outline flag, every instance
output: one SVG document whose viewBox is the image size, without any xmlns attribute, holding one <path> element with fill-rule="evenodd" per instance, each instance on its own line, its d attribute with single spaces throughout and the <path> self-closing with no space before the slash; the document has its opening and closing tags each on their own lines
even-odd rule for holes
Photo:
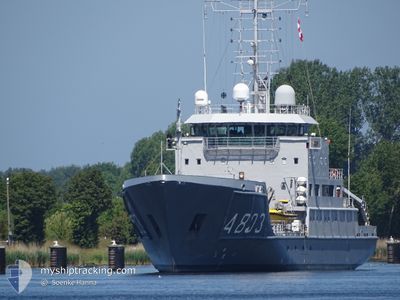
<svg viewBox="0 0 400 300">
<path fill-rule="evenodd" d="M 303 32 L 302 32 L 300 24 L 300 20 L 298 17 L 297 27 L 299 38 L 302 43 L 304 39 L 304 37 Z"/>
</svg>

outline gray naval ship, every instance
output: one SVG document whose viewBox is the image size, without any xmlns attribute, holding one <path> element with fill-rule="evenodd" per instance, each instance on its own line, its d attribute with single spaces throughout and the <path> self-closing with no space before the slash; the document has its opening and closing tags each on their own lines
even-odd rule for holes
<svg viewBox="0 0 400 300">
<path fill-rule="evenodd" d="M 233 106 L 212 106 L 206 91 L 206 74 L 204 81 L 205 88 L 195 93 L 195 113 L 184 122 L 190 126 L 190 133 L 182 134 L 180 111 L 178 107 L 177 134 L 169 148 L 175 151 L 175 174 L 163 174 L 126 180 L 123 186 L 124 202 L 141 240 L 155 268 L 162 272 L 268 271 L 354 269 L 364 263 L 374 252 L 377 239 L 375 227 L 370 225 L 365 201 L 346 189 L 343 182 L 343 169 L 329 167 L 329 139 L 318 136 L 310 130 L 318 125 L 306 105 L 297 105 L 294 89 L 288 85 L 279 86 L 274 93 L 274 103 L 271 104 L 270 80 L 273 75 L 271 66 L 276 62 L 276 31 L 273 26 L 282 11 L 296 12 L 307 3 L 303 1 L 283 1 L 296 6 L 286 8 L 278 1 L 205 1 L 205 11 L 233 13 L 234 27 L 231 31 L 237 34 L 239 46 L 235 58 L 240 67 L 240 81 L 233 87 L 232 98 L 238 102 Z M 271 24 L 268 30 L 262 30 L 261 23 Z M 303 39 L 299 21 L 298 23 L 299 39 Z M 273 45 L 263 48 L 264 43 Z"/>
</svg>

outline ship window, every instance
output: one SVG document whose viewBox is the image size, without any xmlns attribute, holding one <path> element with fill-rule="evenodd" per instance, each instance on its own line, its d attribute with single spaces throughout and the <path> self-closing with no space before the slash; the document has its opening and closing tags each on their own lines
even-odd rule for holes
<svg viewBox="0 0 400 300">
<path fill-rule="evenodd" d="M 190 132 L 192 136 L 207 136 L 207 129 L 206 125 L 200 124 L 202 125 L 193 125 L 191 128 Z"/>
<path fill-rule="evenodd" d="M 329 185 L 329 196 L 333 197 L 334 195 L 334 186 L 333 185 Z"/>
<path fill-rule="evenodd" d="M 304 131 L 304 127 L 305 126 L 301 125 L 299 127 L 299 135 L 302 136 L 303 136 L 305 132 Z"/>
<path fill-rule="evenodd" d="M 232 137 L 253 136 L 252 135 L 252 126 L 250 125 L 243 125 L 233 124 L 229 126 L 229 136 Z"/>
<path fill-rule="evenodd" d="M 287 131 L 286 135 L 289 136 L 296 136 L 298 135 L 297 130 L 298 132 L 298 126 L 294 124 L 291 124 L 287 126 Z"/>
<path fill-rule="evenodd" d="M 270 125 L 267 125 L 267 136 L 276 136 L 276 125 L 274 124 Z"/>
<path fill-rule="evenodd" d="M 320 139 L 319 137 L 311 137 L 310 142 L 311 140 L 310 147 L 312 149 L 319 149 L 321 148 Z"/>
<path fill-rule="evenodd" d="M 298 164 L 299 160 L 299 158 L 295 157 L 294 160 L 294 164 Z"/>
<path fill-rule="evenodd" d="M 319 196 L 319 186 L 317 183 L 314 188 L 314 192 L 315 196 Z"/>
<path fill-rule="evenodd" d="M 201 165 L 201 159 L 199 157 L 197 160 L 197 165 Z"/>
<path fill-rule="evenodd" d="M 332 192 L 331 194 L 329 190 L 329 185 L 322 185 L 322 196 L 332 196 Z"/>
<path fill-rule="evenodd" d="M 279 136 L 285 136 L 286 134 L 286 125 L 284 124 L 278 124 L 277 128 L 276 129 L 276 135 Z"/>
<path fill-rule="evenodd" d="M 198 232 L 200 229 L 203 223 L 206 216 L 206 214 L 196 214 L 190 226 L 189 231 L 196 232 Z"/>
<path fill-rule="evenodd" d="M 218 125 L 217 127 L 216 125 L 216 135 L 220 137 L 221 136 L 227 136 L 227 127 L 222 125 Z"/>
<path fill-rule="evenodd" d="M 208 128 L 208 136 L 213 137 L 215 137 L 217 133 L 216 129 L 214 125 L 210 125 Z"/>
<path fill-rule="evenodd" d="M 254 136 L 258 137 L 262 137 L 265 136 L 265 125 L 254 125 Z"/>
<path fill-rule="evenodd" d="M 185 160 L 185 165 L 188 165 L 189 163 L 189 159 L 187 157 Z"/>
</svg>

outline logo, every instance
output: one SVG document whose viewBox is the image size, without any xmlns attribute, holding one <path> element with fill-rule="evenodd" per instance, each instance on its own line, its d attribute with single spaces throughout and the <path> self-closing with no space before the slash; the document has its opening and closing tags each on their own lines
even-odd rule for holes
<svg viewBox="0 0 400 300">
<path fill-rule="evenodd" d="M 30 281 L 32 276 L 32 271 L 30 265 L 26 261 L 22 260 L 16 260 L 16 261 L 15 265 L 12 265 L 8 266 L 10 277 L 8 277 L 8 280 L 12 286 L 18 294 L 22 293 L 26 288 Z"/>
</svg>

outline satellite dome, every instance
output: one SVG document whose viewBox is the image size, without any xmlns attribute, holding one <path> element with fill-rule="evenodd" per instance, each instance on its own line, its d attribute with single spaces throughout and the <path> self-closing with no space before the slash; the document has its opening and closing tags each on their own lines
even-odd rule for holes
<svg viewBox="0 0 400 300">
<path fill-rule="evenodd" d="M 295 92 L 293 88 L 291 86 L 287 85 L 280 85 L 275 92 L 275 105 L 280 106 L 286 106 L 295 105 Z"/>
<path fill-rule="evenodd" d="M 209 104 L 208 97 L 208 95 L 206 91 L 202 90 L 198 90 L 195 94 L 195 105 L 198 106 L 205 106 Z"/>
<path fill-rule="evenodd" d="M 297 180 L 297 185 L 300 186 L 306 186 L 307 182 L 307 178 L 303 177 L 298 177 Z"/>
<path fill-rule="evenodd" d="M 235 85 L 233 89 L 233 98 L 238 101 L 240 102 L 244 101 L 248 99 L 250 94 L 249 87 L 244 83 L 239 83 Z"/>
</svg>

